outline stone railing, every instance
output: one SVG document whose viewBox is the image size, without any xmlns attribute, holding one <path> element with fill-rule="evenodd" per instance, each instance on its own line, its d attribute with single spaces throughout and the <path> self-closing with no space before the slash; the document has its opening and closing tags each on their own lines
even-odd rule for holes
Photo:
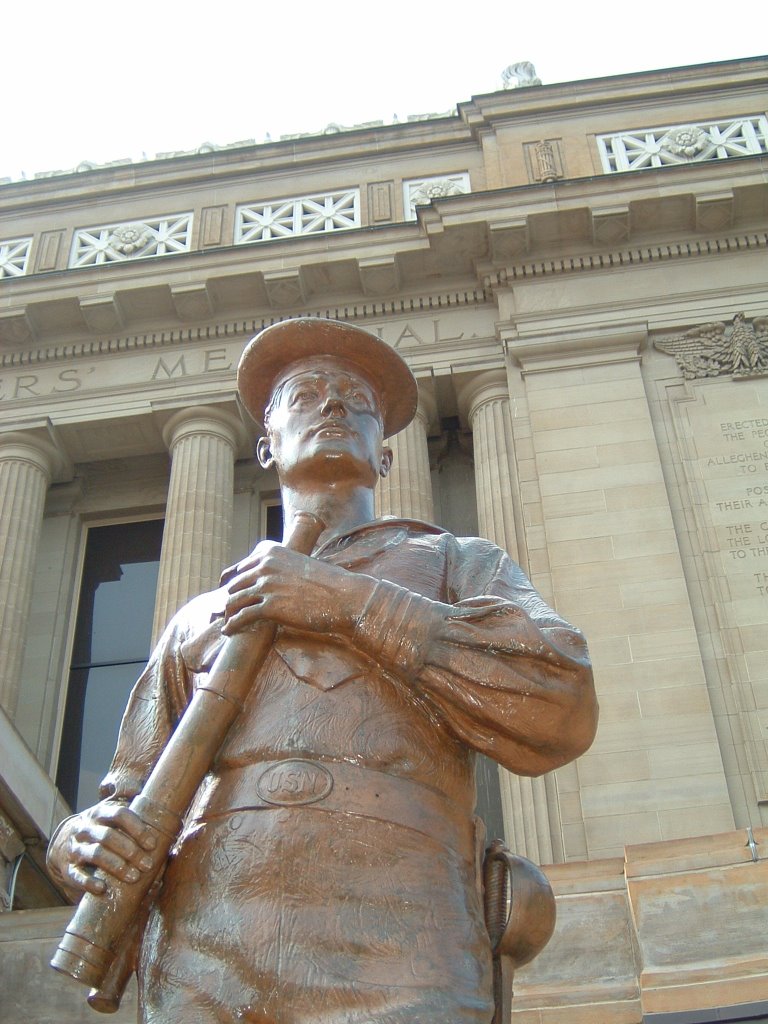
<svg viewBox="0 0 768 1024">
<path fill-rule="evenodd" d="M 235 244 L 246 244 L 284 237 L 329 232 L 360 227 L 360 191 L 357 187 L 342 191 L 304 196 L 238 206 L 236 211 Z"/>
<path fill-rule="evenodd" d="M 761 154 L 768 152 L 768 120 L 763 115 L 750 115 L 742 118 L 723 121 L 709 121 L 653 128 L 646 128 L 596 136 L 603 169 L 608 173 Z"/>
<path fill-rule="evenodd" d="M 31 237 L 0 241 L 0 279 L 22 276 L 26 273 L 32 241 Z"/>
<path fill-rule="evenodd" d="M 193 214 L 183 213 L 144 220 L 119 223 L 75 230 L 69 263 L 69 268 L 75 268 L 185 252 L 190 251 Z"/>
</svg>

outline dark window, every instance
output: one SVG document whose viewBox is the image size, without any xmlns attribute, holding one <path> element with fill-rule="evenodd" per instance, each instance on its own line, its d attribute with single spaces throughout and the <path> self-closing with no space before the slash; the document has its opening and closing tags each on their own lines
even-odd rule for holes
<svg viewBox="0 0 768 1024">
<path fill-rule="evenodd" d="M 72 808 L 79 810 L 98 801 L 98 787 L 111 761 L 121 718 L 131 689 L 148 659 L 163 527 L 162 519 L 90 528 L 88 535 L 79 602 L 57 778 L 57 786 Z"/>
<path fill-rule="evenodd" d="M 266 507 L 266 535 L 265 539 L 281 542 L 283 538 L 283 511 L 282 504 L 273 504 Z"/>
</svg>

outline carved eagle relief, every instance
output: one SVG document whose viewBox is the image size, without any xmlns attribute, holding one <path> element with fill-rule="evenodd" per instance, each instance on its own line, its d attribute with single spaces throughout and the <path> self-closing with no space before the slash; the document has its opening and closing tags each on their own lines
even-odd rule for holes
<svg viewBox="0 0 768 1024">
<path fill-rule="evenodd" d="M 768 375 L 768 317 L 754 318 L 751 323 L 746 320 L 744 313 L 740 312 L 734 316 L 731 326 L 721 322 L 709 323 L 693 328 L 678 336 L 656 340 L 654 344 L 657 349 L 675 357 L 683 376 L 687 379 L 693 379 L 729 374 L 735 377 L 750 377 Z"/>
</svg>

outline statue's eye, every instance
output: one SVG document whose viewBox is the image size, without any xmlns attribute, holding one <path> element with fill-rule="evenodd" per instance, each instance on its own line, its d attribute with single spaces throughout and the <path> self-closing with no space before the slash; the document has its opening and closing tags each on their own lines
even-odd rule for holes
<svg viewBox="0 0 768 1024">
<path fill-rule="evenodd" d="M 295 391 L 292 396 L 292 403 L 310 401 L 316 399 L 318 395 L 317 389 L 312 387 L 304 387 Z"/>
</svg>

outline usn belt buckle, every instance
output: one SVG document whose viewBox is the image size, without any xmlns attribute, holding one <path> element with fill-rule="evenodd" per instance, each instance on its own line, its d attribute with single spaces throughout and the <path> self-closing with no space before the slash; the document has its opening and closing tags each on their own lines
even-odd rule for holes
<svg viewBox="0 0 768 1024">
<path fill-rule="evenodd" d="M 329 770 L 320 764 L 305 759 L 287 759 L 272 764 L 263 771 L 256 784 L 257 791 L 260 797 L 266 804 L 285 807 L 306 805 L 318 802 L 328 796 L 333 788 L 333 778 Z"/>
</svg>

